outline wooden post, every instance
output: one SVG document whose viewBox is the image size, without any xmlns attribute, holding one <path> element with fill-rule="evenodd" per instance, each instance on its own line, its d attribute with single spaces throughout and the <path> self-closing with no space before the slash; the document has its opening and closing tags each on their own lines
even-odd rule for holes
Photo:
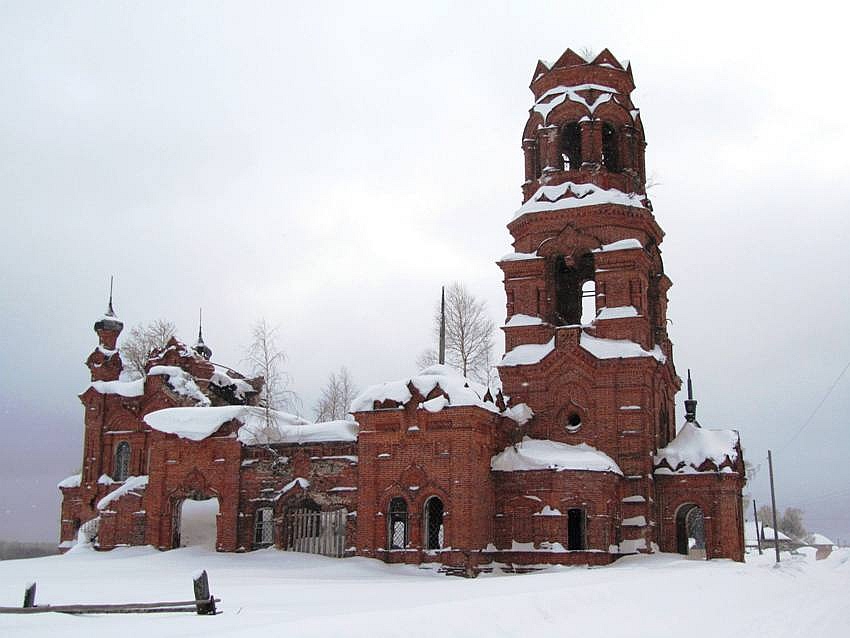
<svg viewBox="0 0 850 638">
<path fill-rule="evenodd" d="M 207 572 L 204 570 L 193 579 L 194 591 L 196 603 L 196 611 L 198 615 L 216 615 L 215 601 L 209 590 L 209 586 Z"/>
<path fill-rule="evenodd" d="M 755 499 L 753 499 L 753 507 L 755 527 L 756 537 L 758 548 L 759 555 L 763 554 L 761 543 L 760 535 L 759 531 L 758 518 Z"/>
<path fill-rule="evenodd" d="M 34 581 L 28 585 L 25 589 L 24 597 L 23 602 L 23 608 L 30 608 L 35 607 L 36 585 Z"/>
<path fill-rule="evenodd" d="M 770 450 L 768 450 L 769 474 L 770 478 L 771 498 L 773 513 L 774 539 L 776 563 L 780 563 L 780 557 L 778 533 L 777 520 L 777 515 L 774 485 L 774 478 L 772 460 L 772 455 Z"/>
</svg>

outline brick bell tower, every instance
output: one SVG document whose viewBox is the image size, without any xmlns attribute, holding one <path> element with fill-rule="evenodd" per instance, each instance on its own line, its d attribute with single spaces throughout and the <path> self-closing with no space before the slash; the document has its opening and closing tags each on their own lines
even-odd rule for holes
<svg viewBox="0 0 850 638">
<path fill-rule="evenodd" d="M 675 437 L 674 397 L 681 384 L 672 361 L 672 346 L 666 329 L 667 292 L 672 283 L 665 273 L 659 247 L 664 234 L 655 219 L 645 189 L 645 138 L 640 116 L 630 97 L 635 87 L 630 64 L 620 62 L 606 49 L 589 61 L 569 49 L 551 66 L 539 61 L 530 86 L 535 99 L 521 138 L 525 161 L 522 205 L 508 224 L 515 250 L 500 261 L 507 297 L 506 354 L 499 368 L 505 391 L 513 403 L 527 402 L 536 414 L 524 433 L 533 438 L 593 446 L 616 460 L 623 474 L 615 494 L 587 494 L 586 499 L 609 499 L 605 536 L 611 544 L 643 552 L 656 543 L 652 454 Z M 587 526 L 604 524 L 590 520 Z"/>
</svg>

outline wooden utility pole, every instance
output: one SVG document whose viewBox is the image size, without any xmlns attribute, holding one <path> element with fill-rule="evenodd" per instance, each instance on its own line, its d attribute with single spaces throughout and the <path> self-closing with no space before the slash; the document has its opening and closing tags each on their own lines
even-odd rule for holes
<svg viewBox="0 0 850 638">
<path fill-rule="evenodd" d="M 779 541 L 778 536 L 777 515 L 774 484 L 774 477 L 772 461 L 772 454 L 770 450 L 768 450 L 769 474 L 770 478 L 771 498 L 773 513 L 773 527 L 776 562 L 780 563 Z"/>
<path fill-rule="evenodd" d="M 759 555 L 763 555 L 759 530 L 758 517 L 757 513 L 756 502 L 753 498 L 753 507 L 755 526 L 755 530 L 758 548 Z"/>
</svg>

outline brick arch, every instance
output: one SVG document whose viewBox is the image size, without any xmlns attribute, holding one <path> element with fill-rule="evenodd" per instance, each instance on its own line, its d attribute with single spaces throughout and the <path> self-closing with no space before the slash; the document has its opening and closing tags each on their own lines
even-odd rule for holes
<svg viewBox="0 0 850 638">
<path fill-rule="evenodd" d="M 625 126 L 633 126 L 633 121 L 630 112 L 624 105 L 618 103 L 613 99 L 600 105 L 594 112 L 594 119 L 611 124 L 619 129 Z"/>
<path fill-rule="evenodd" d="M 565 124 L 575 121 L 576 122 L 583 118 L 594 118 L 588 108 L 582 104 L 566 98 L 562 103 L 553 108 L 548 114 L 547 123 L 561 128 Z"/>
<path fill-rule="evenodd" d="M 557 235 L 548 237 L 540 242 L 536 249 L 537 254 L 542 257 L 570 256 L 574 259 L 601 246 L 604 242 L 594 234 L 586 230 L 580 229 L 568 224 Z"/>
</svg>

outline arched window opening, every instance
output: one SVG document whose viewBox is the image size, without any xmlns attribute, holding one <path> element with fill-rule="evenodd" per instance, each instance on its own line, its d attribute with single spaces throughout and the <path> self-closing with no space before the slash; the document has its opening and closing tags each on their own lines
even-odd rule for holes
<svg viewBox="0 0 850 638">
<path fill-rule="evenodd" d="M 582 305 L 581 324 L 586 325 L 592 322 L 596 316 L 596 288 L 594 279 L 583 282 L 581 291 L 582 299 Z"/>
<path fill-rule="evenodd" d="M 621 172 L 617 134 L 613 126 L 604 122 L 602 130 L 602 144 L 603 164 L 608 171 L 613 172 Z"/>
<path fill-rule="evenodd" d="M 112 478 L 116 481 L 124 481 L 129 475 L 129 471 L 131 451 L 129 443 L 123 440 L 116 448 L 114 470 Z"/>
<path fill-rule="evenodd" d="M 406 501 L 400 497 L 395 497 L 390 501 L 388 521 L 389 526 L 388 533 L 388 539 L 389 549 L 406 549 L 408 541 L 408 510 Z"/>
<path fill-rule="evenodd" d="M 678 553 L 694 558 L 706 558 L 706 542 L 704 513 L 701 508 L 694 504 L 685 504 L 680 507 L 676 514 L 677 548 Z"/>
<path fill-rule="evenodd" d="M 444 545 L 444 526 L 443 522 L 444 508 L 443 504 L 440 498 L 435 496 L 429 498 L 425 506 L 425 549 L 432 550 L 442 549 Z"/>
<path fill-rule="evenodd" d="M 561 153 L 564 170 L 577 170 L 581 167 L 582 161 L 581 131 L 580 125 L 576 122 L 572 122 L 563 127 L 561 134 Z"/>
<path fill-rule="evenodd" d="M 576 259 L 559 256 L 554 261 L 555 266 L 556 312 L 554 319 L 556 325 L 576 325 L 584 322 L 586 313 L 588 322 L 595 318 L 595 274 L 593 253 L 586 253 L 580 257 Z M 585 291 L 588 295 L 587 310 L 585 312 Z"/>
<path fill-rule="evenodd" d="M 570 508 L 567 513 L 568 540 L 567 547 L 568 550 L 582 550 L 586 549 L 586 514 L 584 509 L 578 508 Z"/>
<path fill-rule="evenodd" d="M 566 429 L 572 433 L 576 432 L 580 429 L 582 422 L 580 415 L 575 412 L 571 412 L 567 418 Z"/>
<path fill-rule="evenodd" d="M 271 507 L 264 507 L 257 509 L 255 516 L 255 522 L 254 545 L 267 546 L 273 543 L 273 511 Z"/>
</svg>

